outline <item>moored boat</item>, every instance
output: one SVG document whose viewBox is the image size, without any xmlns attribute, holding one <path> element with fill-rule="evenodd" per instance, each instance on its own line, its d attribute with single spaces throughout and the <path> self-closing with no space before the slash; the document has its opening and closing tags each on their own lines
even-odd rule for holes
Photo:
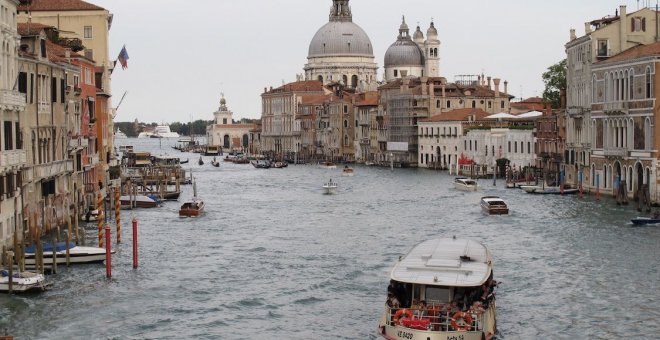
<svg viewBox="0 0 660 340">
<path fill-rule="evenodd" d="M 286 162 L 276 162 L 271 165 L 275 168 L 283 168 L 288 167 L 288 163 Z"/>
<path fill-rule="evenodd" d="M 60 242 L 55 244 L 55 251 L 57 260 L 56 264 L 66 264 L 66 251 L 69 250 L 69 255 L 70 263 L 75 264 L 101 262 L 105 260 L 106 254 L 105 248 L 82 246 L 77 246 L 73 243 Z M 32 268 L 35 266 L 36 254 L 36 247 L 33 245 L 25 248 L 25 263 L 26 267 Z M 44 265 L 48 266 L 52 265 L 53 259 L 53 248 L 52 244 L 43 244 L 43 251 Z M 113 249 L 111 253 L 116 253 Z"/>
<path fill-rule="evenodd" d="M 519 186 L 522 190 L 528 193 L 537 194 L 552 194 L 556 195 L 563 194 L 565 195 L 570 194 L 575 194 L 579 192 L 579 189 L 571 188 L 565 188 L 563 189 L 559 186 L 552 186 L 530 185 L 523 185 Z"/>
<path fill-rule="evenodd" d="M 486 196 L 481 198 L 480 205 L 482 209 L 486 212 L 491 215 L 496 214 L 500 215 L 503 214 L 508 214 L 509 210 L 507 204 L 500 197 L 496 196 Z"/>
<path fill-rule="evenodd" d="M 121 208 L 130 208 L 132 203 L 136 208 L 154 208 L 158 206 L 160 202 L 153 197 L 142 195 L 128 196 L 130 195 L 121 195 L 120 198 Z"/>
<path fill-rule="evenodd" d="M 200 157 L 198 161 L 198 165 L 204 165 L 204 162 L 202 157 L 200 155 Z"/>
<path fill-rule="evenodd" d="M 454 181 L 454 187 L 459 190 L 468 191 L 476 191 L 480 188 L 478 184 L 475 180 L 464 177 L 456 177 Z"/>
<path fill-rule="evenodd" d="M 271 167 L 271 162 L 267 160 L 254 160 L 250 162 L 255 168 L 260 169 L 267 169 Z"/>
<path fill-rule="evenodd" d="M 43 274 L 36 273 L 29 271 L 24 271 L 20 272 L 14 271 L 12 275 L 12 293 L 22 293 L 36 291 L 45 291 L 48 285 Z M 9 271 L 6 269 L 0 269 L 0 292 L 9 292 Z"/>
<path fill-rule="evenodd" d="M 454 339 L 471 340 L 491 339 L 496 332 L 496 305 L 494 289 L 497 283 L 493 280 L 492 255 L 486 246 L 474 240 L 453 238 L 430 239 L 416 246 L 396 263 L 390 274 L 390 286 L 388 286 L 388 296 L 379 325 L 379 333 L 385 338 L 391 340 L 404 340 L 415 339 L 438 340 Z"/>
<path fill-rule="evenodd" d="M 331 178 L 328 182 L 324 183 L 325 184 L 321 187 L 324 189 L 325 194 L 331 194 L 335 193 L 336 189 L 337 189 L 338 185 L 337 183 L 332 181 L 332 179 Z"/>
</svg>

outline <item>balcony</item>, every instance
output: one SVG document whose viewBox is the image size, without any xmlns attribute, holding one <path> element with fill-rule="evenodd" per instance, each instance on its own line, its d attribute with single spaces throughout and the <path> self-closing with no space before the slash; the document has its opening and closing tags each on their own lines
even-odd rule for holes
<svg viewBox="0 0 660 340">
<path fill-rule="evenodd" d="M 98 164 L 99 162 L 99 155 L 97 154 L 93 154 L 95 155 L 89 155 L 89 164 L 93 166 Z"/>
<path fill-rule="evenodd" d="M 0 90 L 0 108 L 19 111 L 23 111 L 26 106 L 26 95 L 15 91 L 5 90 Z"/>
<path fill-rule="evenodd" d="M 607 149 L 603 149 L 603 155 L 607 157 L 627 157 L 628 155 L 628 151 L 627 149 L 617 148 L 605 148 Z"/>
<path fill-rule="evenodd" d="M 378 132 L 378 141 L 381 142 L 387 142 L 388 138 L 387 130 L 381 130 L 379 131 Z"/>
<path fill-rule="evenodd" d="M 51 110 L 51 103 L 45 102 L 39 102 L 38 105 L 38 113 L 41 114 L 50 114 Z"/>
<path fill-rule="evenodd" d="M 63 160 L 49 163 L 36 165 L 33 167 L 34 171 L 34 178 L 38 180 L 46 178 L 52 177 L 64 174 L 68 172 L 73 172 L 73 160 Z"/>
<path fill-rule="evenodd" d="M 586 108 L 575 106 L 571 106 L 573 107 L 568 107 L 568 109 L 567 111 L 569 115 L 574 115 L 579 116 L 584 114 L 586 110 L 584 109 Z"/>
<path fill-rule="evenodd" d="M 19 166 L 24 165 L 27 161 L 26 152 L 23 150 L 17 150 L 13 151 L 5 151 L 0 153 L 0 166 L 5 167 Z"/>
<path fill-rule="evenodd" d="M 606 114 L 612 114 L 627 113 L 628 107 L 628 102 L 618 101 L 616 102 L 612 102 L 604 103 L 603 109 Z"/>
<path fill-rule="evenodd" d="M 360 139 L 360 144 L 365 145 L 369 145 L 370 143 L 370 139 L 368 138 L 364 138 Z"/>
<path fill-rule="evenodd" d="M 360 119 L 358 122 L 359 125 L 362 126 L 369 126 L 369 120 L 367 119 Z"/>
</svg>

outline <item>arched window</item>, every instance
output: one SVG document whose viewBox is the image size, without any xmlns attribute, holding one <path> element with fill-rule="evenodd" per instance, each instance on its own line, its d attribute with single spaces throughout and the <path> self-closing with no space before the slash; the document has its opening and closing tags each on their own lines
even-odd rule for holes
<svg viewBox="0 0 660 340">
<path fill-rule="evenodd" d="M 627 98 L 629 92 L 629 88 L 630 84 L 628 80 L 629 78 L 627 69 L 625 72 L 624 79 L 624 83 L 625 85 L 623 91 L 622 98 L 623 100 L 627 100 L 630 98 Z"/>
<path fill-rule="evenodd" d="M 343 75 L 342 77 L 343 83 L 344 85 L 348 85 L 348 79 L 347 75 Z"/>
<path fill-rule="evenodd" d="M 630 69 L 629 80 L 629 100 L 634 100 L 634 69 Z"/>
<path fill-rule="evenodd" d="M 476 101 L 474 100 L 472 100 L 472 108 L 476 108 Z"/>
<path fill-rule="evenodd" d="M 447 100 L 446 106 L 447 108 L 451 108 L 451 101 Z"/>
<path fill-rule="evenodd" d="M 344 138 L 344 146 L 349 146 L 349 139 L 347 135 L 345 135 Z"/>
<path fill-rule="evenodd" d="M 318 81 L 322 83 L 323 83 L 323 76 L 321 75 L 318 76 Z"/>
<path fill-rule="evenodd" d="M 229 135 L 224 135 L 223 147 L 226 148 L 230 148 L 230 139 Z"/>
<path fill-rule="evenodd" d="M 357 88 L 358 84 L 358 77 L 357 75 L 353 75 L 351 79 L 351 87 L 353 88 Z"/>
<path fill-rule="evenodd" d="M 348 126 L 348 121 L 346 120 L 344 120 L 344 128 L 347 128 Z"/>
<path fill-rule="evenodd" d="M 249 146 L 249 138 L 247 134 L 244 134 L 242 139 L 243 141 L 243 147 L 246 148 Z"/>
</svg>

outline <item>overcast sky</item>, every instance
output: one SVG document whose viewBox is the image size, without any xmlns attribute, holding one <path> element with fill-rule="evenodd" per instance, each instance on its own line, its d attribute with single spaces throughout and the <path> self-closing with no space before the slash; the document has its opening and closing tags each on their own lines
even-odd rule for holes
<svg viewBox="0 0 660 340">
<path fill-rule="evenodd" d="M 212 118 L 219 105 L 220 93 L 224 92 L 235 119 L 261 117 L 261 95 L 264 88 L 294 81 L 296 74 L 303 73 L 309 44 L 316 31 L 328 21 L 331 0 L 168 0 L 86 0 L 109 10 L 115 16 L 110 35 L 111 59 L 115 59 L 124 43 L 130 56 L 128 69 L 117 68 L 112 77 L 112 89 L 115 107 L 124 91 L 129 91 L 118 111 L 116 121 L 170 122 Z M 371 39 L 381 79 L 385 51 L 396 39 L 403 14 L 413 33 L 418 22 L 425 34 L 432 17 L 438 30 L 440 42 L 440 73 L 450 81 L 458 74 L 483 74 L 509 81 L 509 92 L 517 97 L 541 96 L 543 89 L 541 75 L 547 67 L 565 58 L 564 44 L 568 41 L 570 28 L 575 28 L 579 36 L 584 34 L 584 22 L 614 14 L 619 5 L 626 5 L 630 14 L 647 1 L 615 0 L 499 0 L 450 1 L 442 0 L 351 0 L 353 21 L 362 27 Z"/>
</svg>

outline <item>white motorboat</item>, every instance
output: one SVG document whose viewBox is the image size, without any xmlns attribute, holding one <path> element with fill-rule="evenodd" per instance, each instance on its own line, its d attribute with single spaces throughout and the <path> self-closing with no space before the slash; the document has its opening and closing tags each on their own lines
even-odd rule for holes
<svg viewBox="0 0 660 340">
<path fill-rule="evenodd" d="M 66 264 L 66 250 L 69 249 L 69 262 L 73 264 L 88 263 L 101 262 L 105 260 L 106 254 L 106 249 L 97 247 L 82 246 L 78 246 L 73 243 L 60 242 L 55 245 L 55 253 L 57 258 L 56 263 L 58 264 Z M 36 248 L 33 244 L 25 249 L 25 266 L 32 269 L 36 263 Z M 43 244 L 43 251 L 44 265 L 47 267 L 51 266 L 53 261 L 53 248 L 52 244 Z M 112 250 L 112 254 L 116 251 Z"/>
<path fill-rule="evenodd" d="M 14 271 L 12 277 L 12 293 L 22 293 L 34 291 L 45 291 L 48 285 L 46 282 L 44 275 L 28 271 L 24 271 L 20 272 Z M 9 271 L 3 268 L 0 272 L 0 292 L 9 292 Z"/>
<path fill-rule="evenodd" d="M 486 246 L 479 242 L 467 239 L 458 239 L 454 237 L 428 240 L 416 246 L 396 263 L 390 274 L 390 285 L 388 289 L 388 298 L 379 325 L 379 334 L 388 340 L 407 340 L 411 339 L 440 340 L 452 339 L 473 340 L 491 339 L 496 334 L 496 304 L 494 291 L 497 283 L 493 280 L 492 255 Z M 411 301 L 424 301 L 417 304 L 410 303 Z"/>
<path fill-rule="evenodd" d="M 563 189 L 559 186 L 553 186 L 531 185 L 522 185 L 519 187 L 527 193 L 538 194 L 552 194 L 556 195 L 563 194 L 575 194 L 579 192 L 579 189 L 571 188 L 565 188 Z"/>
<path fill-rule="evenodd" d="M 325 194 L 331 194 L 335 193 L 336 189 L 337 189 L 338 185 L 337 183 L 332 181 L 332 179 L 330 179 L 329 182 L 325 183 L 324 184 L 322 188 L 324 189 Z"/>
<path fill-rule="evenodd" d="M 114 135 L 115 138 L 127 138 L 127 135 L 119 129 L 118 128 Z"/>
<path fill-rule="evenodd" d="M 480 188 L 478 184 L 475 180 L 464 177 L 456 177 L 454 181 L 454 187 L 459 190 L 468 191 L 476 191 Z"/>
<path fill-rule="evenodd" d="M 504 214 L 508 214 L 509 210 L 507 205 L 504 200 L 497 196 L 486 196 L 481 198 L 480 205 L 483 210 L 487 213 L 493 215 L 497 214 L 498 215 Z"/>
<path fill-rule="evenodd" d="M 139 208 L 153 208 L 158 207 L 161 202 L 158 198 L 153 195 L 148 196 L 144 195 L 121 195 L 120 198 L 121 209 L 129 209 L 133 206 Z"/>
<path fill-rule="evenodd" d="M 327 169 L 336 169 L 336 164 L 335 164 L 332 162 L 327 161 L 325 162 L 321 162 L 317 165 L 319 165 L 319 167 Z"/>
<path fill-rule="evenodd" d="M 350 177 L 354 176 L 354 169 L 350 167 L 346 166 L 345 166 L 342 171 L 342 176 L 346 177 Z"/>
<path fill-rule="evenodd" d="M 176 132 L 172 132 L 170 129 L 169 125 L 157 125 L 154 131 L 154 135 L 158 138 L 178 138 L 181 136 Z"/>
</svg>

